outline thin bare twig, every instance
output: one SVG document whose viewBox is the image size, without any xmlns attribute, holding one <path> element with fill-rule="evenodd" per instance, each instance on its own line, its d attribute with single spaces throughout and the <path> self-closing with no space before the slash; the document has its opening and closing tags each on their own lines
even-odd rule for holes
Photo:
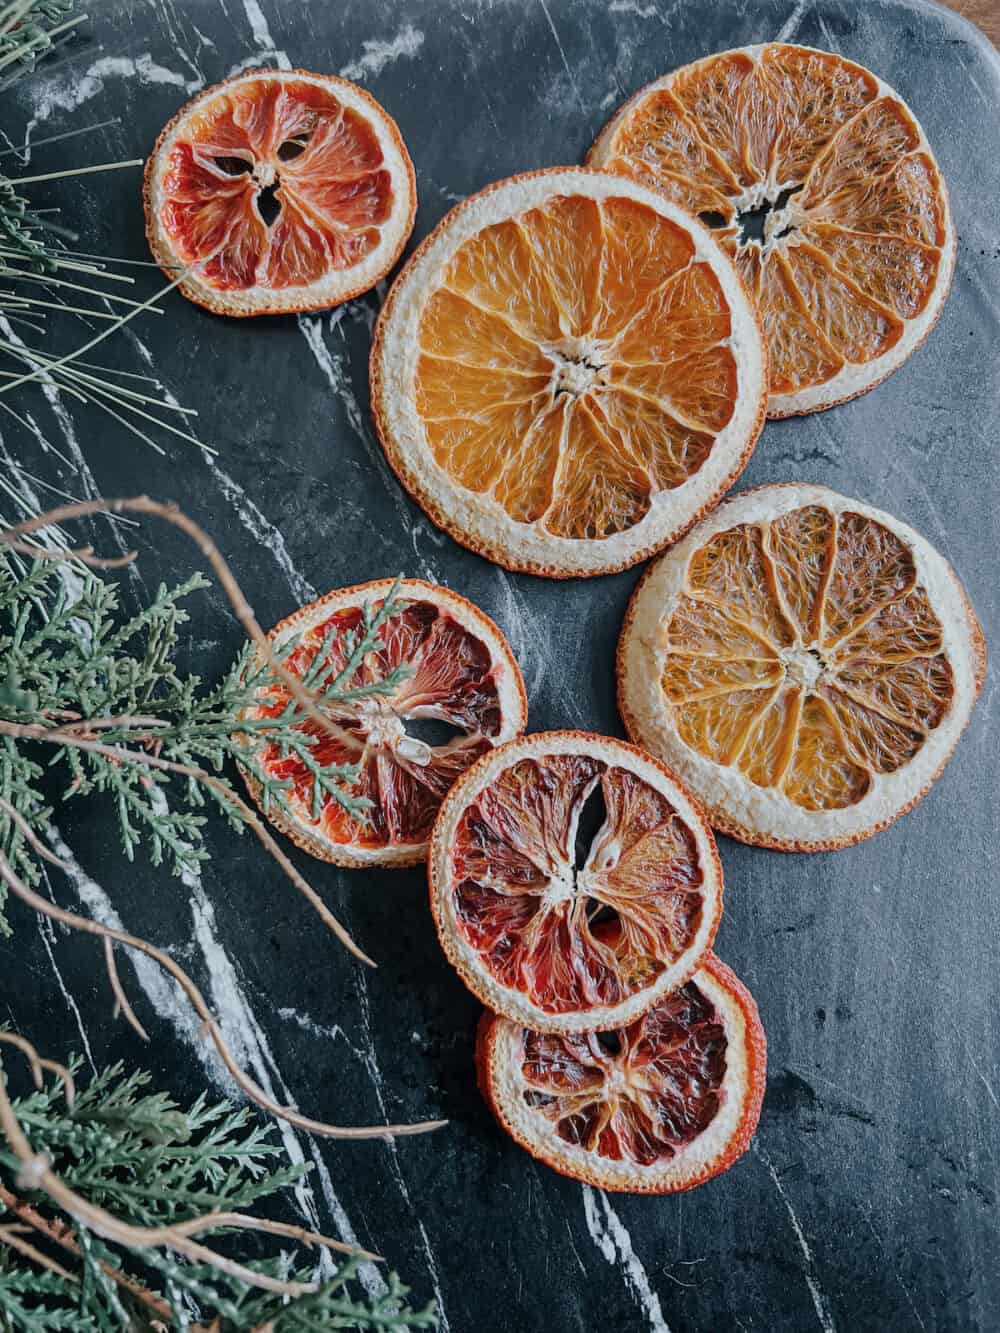
<svg viewBox="0 0 1000 1333">
<path fill-rule="evenodd" d="M 55 526 L 70 520 L 106 512 L 114 514 L 137 513 L 158 517 L 183 531 L 207 559 L 229 600 L 238 621 L 256 645 L 267 664 L 282 681 L 305 713 L 326 733 L 337 738 L 334 726 L 318 706 L 309 690 L 277 659 L 242 589 L 221 553 L 209 534 L 175 504 L 158 502 L 145 495 L 108 500 L 99 498 L 59 506 L 46 514 L 29 518 L 0 533 L 0 543 L 10 544 L 42 527 Z"/>
<path fill-rule="evenodd" d="M 339 1127 L 303 1116 L 292 1108 L 280 1106 L 262 1090 L 236 1062 L 200 990 L 189 976 L 171 956 L 143 939 L 69 912 L 36 893 L 21 880 L 4 854 L 0 850 L 0 876 L 15 895 L 34 910 L 75 930 L 121 943 L 152 958 L 174 978 L 201 1019 L 229 1073 L 252 1101 L 271 1114 L 309 1133 L 331 1138 L 384 1138 L 421 1133 L 442 1127 L 447 1122 L 442 1120 L 402 1125 L 360 1127 Z"/>
<path fill-rule="evenodd" d="M 149 1036 L 135 1014 L 121 984 L 114 957 L 114 945 L 110 939 L 104 938 L 105 961 L 110 983 L 116 1000 L 114 1014 L 115 1018 L 121 1013 L 143 1041 L 149 1042 Z"/>
<path fill-rule="evenodd" d="M 373 968 L 378 966 L 358 945 L 294 865 L 255 812 L 224 780 L 202 769 L 173 761 L 142 751 L 134 751 L 76 735 L 63 728 L 49 728 L 34 724 L 0 721 L 0 734 L 68 746 L 100 754 L 117 762 L 169 772 L 195 780 L 210 788 L 226 803 L 236 809 L 292 883 L 309 902 L 320 917 L 352 954 Z"/>
<path fill-rule="evenodd" d="M 57 1262 L 44 1254 L 29 1242 L 21 1238 L 18 1232 L 19 1228 L 9 1225 L 1 1225 L 0 1230 L 0 1241 L 22 1254 L 36 1264 L 47 1269 L 73 1284 L 78 1284 L 79 1280 L 77 1276 L 71 1273 Z"/>
<path fill-rule="evenodd" d="M 14 1194 L 0 1183 L 0 1201 L 6 1209 L 26 1223 L 48 1241 L 78 1258 L 82 1258 L 81 1250 L 71 1227 L 57 1219 L 44 1217 L 37 1209 Z M 97 1264 L 106 1276 L 162 1317 L 169 1318 L 171 1314 L 169 1305 L 144 1287 L 141 1283 L 110 1263 L 97 1259 Z"/>
<path fill-rule="evenodd" d="M 68 1068 L 57 1062 L 41 1057 L 31 1042 L 18 1034 L 5 1030 L 0 1030 L 0 1042 L 14 1046 L 24 1055 L 29 1065 L 36 1088 L 40 1091 L 43 1086 L 42 1070 L 46 1069 L 57 1076 L 63 1084 L 67 1105 L 71 1107 L 75 1099 L 75 1082 Z"/>
</svg>

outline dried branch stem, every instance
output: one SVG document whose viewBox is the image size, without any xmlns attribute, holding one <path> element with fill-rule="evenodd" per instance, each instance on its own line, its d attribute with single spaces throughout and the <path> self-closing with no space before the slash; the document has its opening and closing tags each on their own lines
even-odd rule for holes
<svg viewBox="0 0 1000 1333">
<path fill-rule="evenodd" d="M 358 1139 L 382 1138 L 423 1133 L 443 1126 L 447 1121 L 432 1121 L 403 1125 L 356 1127 L 339 1127 L 303 1116 L 292 1108 L 281 1106 L 268 1096 L 238 1064 L 228 1046 L 201 992 L 192 979 L 171 956 L 143 939 L 69 912 L 36 893 L 21 880 L 4 854 L 0 851 L 0 877 L 14 894 L 34 910 L 77 931 L 117 942 L 149 956 L 174 978 L 201 1019 L 226 1069 L 251 1100 L 266 1111 L 306 1132 L 325 1137 Z"/>
</svg>

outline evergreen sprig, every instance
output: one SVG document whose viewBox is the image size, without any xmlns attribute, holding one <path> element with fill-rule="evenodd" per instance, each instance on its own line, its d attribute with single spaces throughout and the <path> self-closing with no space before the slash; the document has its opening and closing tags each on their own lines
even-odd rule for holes
<svg viewBox="0 0 1000 1333">
<path fill-rule="evenodd" d="M 368 1296 L 355 1290 L 360 1258 L 352 1256 L 322 1271 L 302 1250 L 240 1260 L 248 1269 L 287 1281 L 319 1284 L 317 1291 L 293 1297 L 260 1290 L 207 1264 L 188 1263 L 165 1248 L 135 1250 L 110 1243 L 56 1209 L 47 1195 L 19 1184 L 20 1160 L 0 1137 L 0 1235 L 11 1224 L 62 1271 L 55 1271 L 0 1243 L 0 1328 L 35 1333 L 50 1330 L 79 1330 L 94 1333 L 154 1330 L 157 1326 L 185 1330 L 209 1327 L 219 1333 L 267 1329 L 277 1333 L 304 1333 L 332 1329 L 424 1329 L 437 1327 L 433 1306 L 416 1312 L 405 1302 L 408 1292 L 395 1275 L 387 1275 L 384 1295 Z M 36 1152 L 43 1153 L 64 1182 L 87 1201 L 136 1226 L 180 1223 L 215 1212 L 234 1212 L 277 1194 L 305 1176 L 307 1168 L 287 1163 L 282 1149 L 247 1110 L 201 1096 L 185 1111 L 166 1093 L 149 1091 L 150 1075 L 114 1066 L 101 1072 L 68 1103 L 58 1080 L 13 1103 L 17 1120 Z M 231 1251 L 237 1232 L 216 1230 L 216 1249 L 222 1235 Z"/>
<path fill-rule="evenodd" d="M 122 611 L 117 584 L 88 570 L 67 572 L 65 565 L 42 560 L 26 565 L 17 557 L 0 549 L 0 722 L 55 729 L 68 726 L 141 758 L 146 753 L 218 776 L 234 759 L 258 784 L 265 812 L 273 806 L 288 810 L 292 784 L 265 767 L 264 757 L 294 758 L 309 775 L 313 816 L 327 799 L 363 821 L 372 802 L 351 790 L 359 775 L 359 764 L 325 761 L 317 755 L 321 738 L 267 661 L 249 643 L 222 680 L 212 687 L 178 665 L 179 632 L 188 621 L 187 600 L 209 584 L 198 574 L 171 588 L 161 584 L 149 604 L 131 616 Z M 196 872 L 208 855 L 204 844 L 205 802 L 216 804 L 233 827 L 242 828 L 244 816 L 224 795 L 234 789 L 223 775 L 219 786 L 97 753 L 13 735 L 0 735 L 0 795 L 44 838 L 52 808 L 46 794 L 61 774 L 61 798 L 78 800 L 101 794 L 113 798 L 123 853 L 130 861 L 144 842 L 155 865 L 166 861 L 178 874 Z M 383 626 L 399 610 L 395 588 L 378 608 L 365 607 L 357 629 L 328 633 L 302 678 L 323 713 L 334 719 L 349 705 L 393 693 L 406 674 L 405 667 L 374 674 L 367 665 L 380 648 Z M 29 884 L 37 883 L 40 870 L 34 851 L 15 822 L 0 812 L 0 848 Z M 292 637 L 275 656 L 283 663 L 299 645 Z M 0 932 L 8 929 L 0 910 Z"/>
</svg>

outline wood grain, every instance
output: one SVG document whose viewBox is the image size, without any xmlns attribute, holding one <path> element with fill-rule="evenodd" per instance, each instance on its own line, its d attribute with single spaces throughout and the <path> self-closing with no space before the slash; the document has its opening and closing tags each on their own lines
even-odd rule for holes
<svg viewBox="0 0 1000 1333">
<path fill-rule="evenodd" d="M 1000 45 L 1000 0 L 945 0 L 951 7 L 968 19 L 977 24 L 995 45 Z"/>
</svg>

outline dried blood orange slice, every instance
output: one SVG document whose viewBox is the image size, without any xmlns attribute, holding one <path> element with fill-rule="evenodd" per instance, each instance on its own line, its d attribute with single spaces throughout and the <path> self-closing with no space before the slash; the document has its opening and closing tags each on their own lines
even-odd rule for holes
<svg viewBox="0 0 1000 1333">
<path fill-rule="evenodd" d="M 451 590 L 418 580 L 400 580 L 393 614 L 379 630 L 381 648 L 366 655 L 343 682 L 344 688 L 383 680 L 399 667 L 404 677 L 392 690 L 376 697 L 321 705 L 333 732 L 310 722 L 303 728 L 318 739 L 310 755 L 318 765 L 360 765 L 360 777 L 351 794 L 370 800 L 366 823 L 349 816 L 330 794 L 315 792 L 312 774 L 300 758 L 283 754 L 272 745 L 255 749 L 254 757 L 267 773 L 292 784 L 287 796 L 292 819 L 272 803 L 265 813 L 299 845 L 319 858 L 348 866 L 413 864 L 425 858 L 431 828 L 443 797 L 457 777 L 485 753 L 523 730 L 528 716 L 523 681 L 506 639 L 490 618 Z M 393 587 L 393 580 L 381 580 L 329 593 L 278 624 L 267 637 L 277 650 L 295 641 L 284 665 L 301 676 L 317 669 L 317 654 L 329 666 L 331 679 L 343 667 L 367 607 L 376 615 Z M 266 703 L 243 716 L 278 714 L 289 702 L 284 686 L 266 689 Z M 260 803 L 260 785 L 247 775 L 251 792 Z"/>
<path fill-rule="evenodd" d="M 901 365 L 926 336 L 939 315 L 950 285 L 956 246 L 945 186 L 923 131 L 902 99 L 875 75 L 839 55 L 778 43 L 727 51 L 685 66 L 644 88 L 620 109 L 592 146 L 588 162 L 656 188 L 711 221 L 759 305 L 770 352 L 771 392 L 768 415 L 783 416 L 822 409 L 868 390 Z"/>
<path fill-rule="evenodd" d="M 728 501 L 648 570 L 632 599 L 618 649 L 619 705 L 630 735 L 676 769 L 705 807 L 713 826 L 745 841 L 788 850 L 823 850 L 852 844 L 886 826 L 916 803 L 939 776 L 969 719 L 985 671 L 985 649 L 978 622 L 951 567 L 920 535 L 884 512 L 815 485 L 766 486 Z"/>
<path fill-rule="evenodd" d="M 660 1195 L 689 1189 L 727 1170 L 748 1148 L 758 1123 L 766 1076 L 766 1039 L 753 997 L 731 970 L 710 953 L 691 979 L 626 1026 L 613 1031 L 572 1034 L 539 1033 L 487 1012 L 481 1021 L 476 1045 L 480 1088 L 501 1126 L 527 1151 L 559 1172 L 604 1189 Z"/>
<path fill-rule="evenodd" d="M 686 791 L 660 763 L 622 741 L 568 730 L 521 737 L 485 756 L 459 780 L 442 806 L 434 828 L 429 859 L 431 904 L 443 948 L 467 985 L 489 1008 L 540 1031 L 579 1032 L 628 1023 L 689 977 L 714 938 L 722 906 L 722 871 L 710 829 Z"/>
<path fill-rule="evenodd" d="M 576 167 L 520 175 L 493 185 L 453 209 L 418 250 L 396 281 L 380 316 L 371 358 L 372 406 L 383 447 L 399 478 L 433 519 L 458 541 L 509 568 L 556 576 L 597 574 L 633 564 L 677 537 L 724 492 L 746 462 L 762 424 L 766 387 L 763 346 L 755 312 L 730 260 L 709 233 L 688 214 L 642 186 Z"/>
<path fill-rule="evenodd" d="M 183 295 L 217 313 L 241 316 L 328 308 L 371 288 L 395 264 L 412 229 L 417 201 L 413 168 L 396 124 L 367 92 L 337 77 L 300 71 L 254 70 L 210 88 L 188 103 L 163 130 L 146 165 L 144 188 L 147 236 L 155 259 L 175 277 L 177 268 L 192 268 L 179 287 Z"/>
</svg>

